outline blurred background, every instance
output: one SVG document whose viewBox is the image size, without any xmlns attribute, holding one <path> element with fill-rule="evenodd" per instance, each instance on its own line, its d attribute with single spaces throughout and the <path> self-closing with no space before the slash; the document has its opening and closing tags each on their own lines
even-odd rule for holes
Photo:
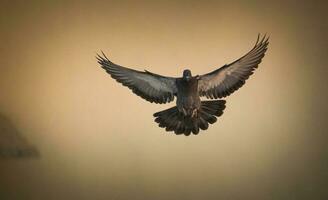
<svg viewBox="0 0 328 200">
<path fill-rule="evenodd" d="M 27 199 L 138 199 L 142 200 L 151 199 L 232 199 L 287 199 L 328 199 L 328 174 L 327 87 L 328 26 L 326 1 L 118 1 L 11 1 L 2 0 L 0 8 L 0 132 L 0 200 Z M 267 33 L 270 37 L 269 49 L 258 69 L 242 88 L 227 98 L 227 108 L 218 122 L 199 135 L 186 137 L 167 133 L 153 122 L 152 113 L 171 107 L 176 104 L 160 105 L 150 104 L 114 81 L 97 64 L 95 55 L 103 50 L 113 62 L 140 70 L 146 69 L 152 72 L 170 76 L 180 76 L 184 68 L 190 68 L 194 74 L 204 74 L 239 58 L 253 47 L 258 33 Z"/>
</svg>

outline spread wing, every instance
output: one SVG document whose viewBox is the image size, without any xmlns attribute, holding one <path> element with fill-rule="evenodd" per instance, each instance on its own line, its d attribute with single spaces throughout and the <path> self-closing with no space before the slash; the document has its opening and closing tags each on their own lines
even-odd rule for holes
<svg viewBox="0 0 328 200">
<path fill-rule="evenodd" d="M 134 93 L 148 101 L 163 104 L 161 103 L 166 103 L 174 100 L 174 95 L 177 93 L 176 80 L 175 78 L 167 77 L 155 74 L 147 71 L 143 72 L 131 69 L 115 64 L 108 59 L 103 52 L 103 56 L 97 55 L 98 62 L 101 66 L 113 78 L 117 81 L 121 83 L 131 89 Z"/>
<path fill-rule="evenodd" d="M 269 38 L 265 36 L 260 40 L 259 39 L 260 36 L 258 36 L 255 46 L 245 55 L 239 59 L 230 64 L 225 65 L 218 69 L 207 74 L 199 76 L 199 84 L 198 88 L 200 96 L 205 96 L 212 99 L 220 98 L 228 96 L 235 91 L 245 84 L 245 82 L 253 72 L 258 66 L 264 56 L 267 49 L 268 44 L 269 44 L 268 40 Z"/>
</svg>

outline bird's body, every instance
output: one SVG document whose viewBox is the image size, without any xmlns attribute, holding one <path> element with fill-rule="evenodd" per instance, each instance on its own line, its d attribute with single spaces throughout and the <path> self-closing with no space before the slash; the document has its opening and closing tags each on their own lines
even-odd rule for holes
<svg viewBox="0 0 328 200">
<path fill-rule="evenodd" d="M 191 77 L 187 79 L 183 77 L 176 80 L 177 90 L 178 90 L 177 95 L 177 99 L 176 103 L 178 110 L 186 116 L 189 115 L 195 115 L 199 109 L 201 105 L 201 101 L 200 97 L 198 93 L 198 78 L 196 77 Z"/>
<path fill-rule="evenodd" d="M 200 129 L 206 130 L 210 124 L 216 123 L 218 117 L 222 115 L 225 108 L 225 100 L 200 101 L 202 96 L 212 99 L 224 98 L 240 88 L 258 66 L 264 56 L 267 49 L 268 39 L 264 36 L 261 41 L 258 39 L 253 49 L 241 58 L 230 64 L 226 65 L 207 74 L 192 76 L 191 71 L 187 69 L 183 71 L 182 78 L 167 77 L 152 73 L 148 71 L 143 72 L 117 65 L 112 62 L 103 54 L 104 57 L 98 55 L 97 59 L 99 63 L 112 77 L 125 86 L 129 87 L 134 93 L 148 101 L 161 104 L 171 102 L 176 97 L 176 106 L 153 114 L 156 122 L 167 131 L 173 131 L 177 134 L 191 135 L 191 133 L 198 134 Z"/>
</svg>

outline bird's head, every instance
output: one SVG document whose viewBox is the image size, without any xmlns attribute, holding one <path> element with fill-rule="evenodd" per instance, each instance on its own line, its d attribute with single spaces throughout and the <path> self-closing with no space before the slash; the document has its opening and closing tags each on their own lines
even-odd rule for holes
<svg viewBox="0 0 328 200">
<path fill-rule="evenodd" d="M 192 76 L 191 71 L 187 69 L 188 70 L 184 70 L 183 73 L 183 79 L 188 81 L 189 80 L 193 77 Z"/>
</svg>

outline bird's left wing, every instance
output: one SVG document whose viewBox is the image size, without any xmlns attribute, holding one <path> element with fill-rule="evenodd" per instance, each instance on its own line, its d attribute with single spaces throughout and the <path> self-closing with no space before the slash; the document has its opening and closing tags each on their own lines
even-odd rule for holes
<svg viewBox="0 0 328 200">
<path fill-rule="evenodd" d="M 112 78 L 126 86 L 131 89 L 134 93 L 148 101 L 156 103 L 160 103 L 160 104 L 169 102 L 174 100 L 174 96 L 177 92 L 176 79 L 171 77 L 167 77 L 156 74 L 146 71 L 144 72 L 131 69 L 112 63 L 103 53 L 103 56 L 97 55 L 98 62 L 105 71 L 110 74 Z"/>
<path fill-rule="evenodd" d="M 199 82 L 198 89 L 200 96 L 205 96 L 212 99 L 220 98 L 228 96 L 235 91 L 245 84 L 245 82 L 253 72 L 258 66 L 264 56 L 267 49 L 269 42 L 265 35 L 261 40 L 257 39 L 255 46 L 245 55 L 239 59 L 232 63 L 224 66 L 207 74 L 199 76 Z"/>
</svg>

